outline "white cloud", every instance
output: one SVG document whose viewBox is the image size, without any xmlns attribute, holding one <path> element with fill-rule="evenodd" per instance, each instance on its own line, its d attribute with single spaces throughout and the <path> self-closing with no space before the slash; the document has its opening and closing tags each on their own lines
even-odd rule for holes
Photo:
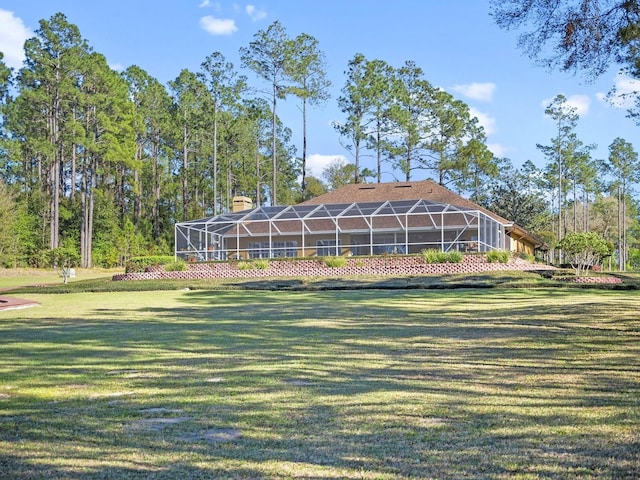
<svg viewBox="0 0 640 480">
<path fill-rule="evenodd" d="M 307 175 L 310 175 L 320 179 L 322 179 L 322 173 L 325 168 L 334 161 L 338 160 L 346 163 L 348 161 L 344 155 L 330 155 L 312 154 L 307 157 L 306 166 Z"/>
<path fill-rule="evenodd" d="M 484 129 L 486 135 L 490 135 L 496 132 L 496 119 L 488 114 L 471 107 L 469 110 L 471 117 L 476 117 L 479 123 Z"/>
<path fill-rule="evenodd" d="M 257 9 L 254 5 L 247 4 L 245 8 L 245 11 L 254 22 L 264 19 L 267 15 L 266 11 Z"/>
<path fill-rule="evenodd" d="M 204 8 L 210 5 L 210 0 L 204 0 L 199 4 L 199 8 Z"/>
<path fill-rule="evenodd" d="M 567 98 L 567 103 L 576 109 L 576 113 L 581 116 L 585 115 L 589 112 L 591 101 L 590 97 L 587 95 L 573 95 Z"/>
<path fill-rule="evenodd" d="M 487 102 L 492 100 L 496 85 L 493 83 L 477 83 L 476 82 L 469 84 L 455 85 L 452 90 L 474 100 L 483 101 Z"/>
<path fill-rule="evenodd" d="M 123 65 L 119 63 L 111 63 L 113 64 L 109 64 L 110 68 L 115 71 L 120 72 L 124 71 L 125 69 Z"/>
<path fill-rule="evenodd" d="M 611 94 L 599 93 L 597 94 L 597 98 L 602 101 L 608 103 L 614 107 L 626 109 L 633 108 L 640 93 L 640 80 L 635 79 L 620 72 L 614 79 L 614 89 Z"/>
<path fill-rule="evenodd" d="M 16 69 L 21 68 L 25 58 L 23 49 L 25 40 L 34 36 L 34 34 L 30 29 L 26 27 L 21 19 L 15 16 L 13 12 L 0 9 L 0 43 L 0 50 L 4 55 L 4 63 L 8 66 Z"/>
<path fill-rule="evenodd" d="M 566 97 L 566 105 L 575 109 L 575 113 L 580 116 L 586 115 L 589 111 L 591 103 L 591 98 L 587 95 L 574 95 Z M 553 101 L 555 97 L 542 100 L 542 105 L 545 110 Z"/>
<path fill-rule="evenodd" d="M 508 147 L 497 143 L 488 143 L 487 148 L 492 152 L 495 157 L 501 158 L 507 156 L 508 154 L 511 150 L 512 149 Z"/>
<path fill-rule="evenodd" d="M 212 16 L 205 16 L 200 19 L 200 25 L 204 30 L 213 35 L 230 35 L 237 31 L 238 29 L 233 19 L 219 19 Z"/>
</svg>

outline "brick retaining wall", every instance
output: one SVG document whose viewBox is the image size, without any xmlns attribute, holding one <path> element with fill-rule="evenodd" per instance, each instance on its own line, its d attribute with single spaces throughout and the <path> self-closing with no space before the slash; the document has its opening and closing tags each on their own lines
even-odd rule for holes
<svg viewBox="0 0 640 480">
<path fill-rule="evenodd" d="M 513 258 L 507 263 L 488 263 L 484 255 L 466 255 L 461 263 L 426 264 L 422 257 L 374 257 L 348 258 L 346 267 L 329 267 L 321 260 L 306 259 L 300 260 L 269 260 L 267 269 L 239 269 L 239 262 L 204 263 L 188 264 L 186 271 L 176 272 L 167 272 L 161 267 L 150 267 L 143 273 L 127 273 L 112 276 L 114 281 L 127 280 L 176 279 L 209 279 L 240 278 L 245 279 L 279 277 L 342 277 L 364 275 L 412 275 L 478 273 L 488 271 L 521 271 L 555 269 L 543 264 L 534 264 L 518 258 Z"/>
</svg>

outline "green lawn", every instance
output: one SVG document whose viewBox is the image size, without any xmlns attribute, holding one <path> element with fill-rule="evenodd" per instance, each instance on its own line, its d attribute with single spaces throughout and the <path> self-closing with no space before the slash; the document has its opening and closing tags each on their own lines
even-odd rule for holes
<svg viewBox="0 0 640 480">
<path fill-rule="evenodd" d="M 42 303 L 29 309 L 0 312 L 0 478 L 23 479 L 199 478 L 277 479 L 572 478 L 613 479 L 640 477 L 640 296 L 639 292 L 546 289 L 463 290 L 375 290 L 310 292 L 188 291 L 40 294 L 19 295 Z"/>
<path fill-rule="evenodd" d="M 33 285 L 56 285 L 63 284 L 63 279 L 55 269 L 28 269 L 24 268 L 8 269 L 0 268 L 0 290 Z M 91 279 L 109 278 L 118 273 L 122 273 L 122 269 L 116 270 L 88 269 L 75 268 L 76 276 L 68 279 L 68 282 L 84 281 Z"/>
</svg>

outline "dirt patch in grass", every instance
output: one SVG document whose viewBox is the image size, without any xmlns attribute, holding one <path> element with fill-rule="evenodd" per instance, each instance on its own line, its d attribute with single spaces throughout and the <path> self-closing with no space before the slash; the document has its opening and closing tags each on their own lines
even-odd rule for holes
<svg viewBox="0 0 640 480">
<path fill-rule="evenodd" d="M 208 383 L 220 383 L 224 381 L 224 379 L 220 377 L 209 377 L 211 378 L 207 378 L 206 381 Z"/>
<path fill-rule="evenodd" d="M 315 385 L 315 382 L 308 380 L 300 379 L 296 379 L 294 380 L 290 380 L 286 382 L 290 385 L 295 386 L 311 386 Z"/>
<path fill-rule="evenodd" d="M 131 391 L 123 391 L 121 392 L 98 393 L 89 396 L 89 400 L 112 399 L 124 397 L 129 397 L 135 395 L 135 392 Z"/>
<path fill-rule="evenodd" d="M 242 437 L 240 430 L 229 428 L 211 428 L 179 437 L 179 440 L 190 442 L 201 442 L 214 443 L 231 442 Z"/>
<path fill-rule="evenodd" d="M 190 421 L 193 418 L 185 416 L 186 417 L 162 417 L 141 419 L 133 422 L 128 425 L 127 430 L 132 431 L 159 431 L 169 426 Z"/>
<path fill-rule="evenodd" d="M 151 408 L 147 408 L 139 410 L 140 413 L 145 414 L 159 414 L 164 413 L 168 414 L 177 413 L 182 413 L 183 411 L 184 410 L 164 407 L 153 407 Z"/>
</svg>

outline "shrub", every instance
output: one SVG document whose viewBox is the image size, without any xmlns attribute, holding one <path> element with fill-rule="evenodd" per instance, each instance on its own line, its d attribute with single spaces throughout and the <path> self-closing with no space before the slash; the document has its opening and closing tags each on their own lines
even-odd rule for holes
<svg viewBox="0 0 640 480">
<path fill-rule="evenodd" d="M 535 261 L 535 256 L 525 252 L 520 252 L 518 255 L 519 258 L 527 261 L 531 263 L 534 263 Z"/>
<path fill-rule="evenodd" d="M 568 233 L 558 244 L 558 248 L 564 250 L 571 260 L 571 264 L 575 270 L 577 276 L 584 275 L 592 266 L 597 264 L 604 258 L 611 255 L 613 252 L 612 246 L 607 243 L 597 232 L 576 232 L 574 233 Z"/>
<path fill-rule="evenodd" d="M 347 263 L 347 259 L 345 257 L 339 256 L 329 256 L 323 258 L 323 261 L 326 266 L 332 268 L 336 268 L 345 267 Z"/>
<path fill-rule="evenodd" d="M 507 263 L 509 259 L 509 252 L 502 250 L 493 250 L 486 253 L 486 258 L 488 263 Z"/>
<path fill-rule="evenodd" d="M 425 249 L 421 251 L 421 253 L 424 259 L 427 264 L 443 263 L 444 253 L 439 250 L 433 249 Z"/>
<path fill-rule="evenodd" d="M 269 261 L 266 259 L 257 259 L 253 262 L 253 266 L 257 269 L 262 270 L 268 269 L 269 265 Z"/>
<path fill-rule="evenodd" d="M 174 256 L 145 256 L 141 257 L 134 257 L 128 260 L 125 267 L 125 273 L 135 273 L 144 272 L 145 268 L 151 266 L 164 266 L 175 262 Z"/>
<path fill-rule="evenodd" d="M 447 254 L 447 258 L 446 263 L 458 263 L 462 262 L 463 258 L 463 254 L 461 252 L 457 251 L 449 251 L 451 252 L 446 252 Z"/>
<path fill-rule="evenodd" d="M 241 270 L 249 270 L 253 268 L 253 264 L 250 262 L 239 262 L 237 265 L 238 269 Z"/>
<path fill-rule="evenodd" d="M 459 263 L 462 261 L 463 257 L 462 253 L 457 251 L 443 252 L 439 250 L 435 249 L 426 249 L 421 251 L 422 256 L 427 264 L 450 263 Z"/>
<path fill-rule="evenodd" d="M 173 271 L 177 272 L 182 271 L 186 271 L 187 269 L 187 265 L 185 261 L 181 259 L 179 259 L 175 261 L 170 263 L 165 264 L 164 267 L 165 271 L 169 272 Z"/>
</svg>

